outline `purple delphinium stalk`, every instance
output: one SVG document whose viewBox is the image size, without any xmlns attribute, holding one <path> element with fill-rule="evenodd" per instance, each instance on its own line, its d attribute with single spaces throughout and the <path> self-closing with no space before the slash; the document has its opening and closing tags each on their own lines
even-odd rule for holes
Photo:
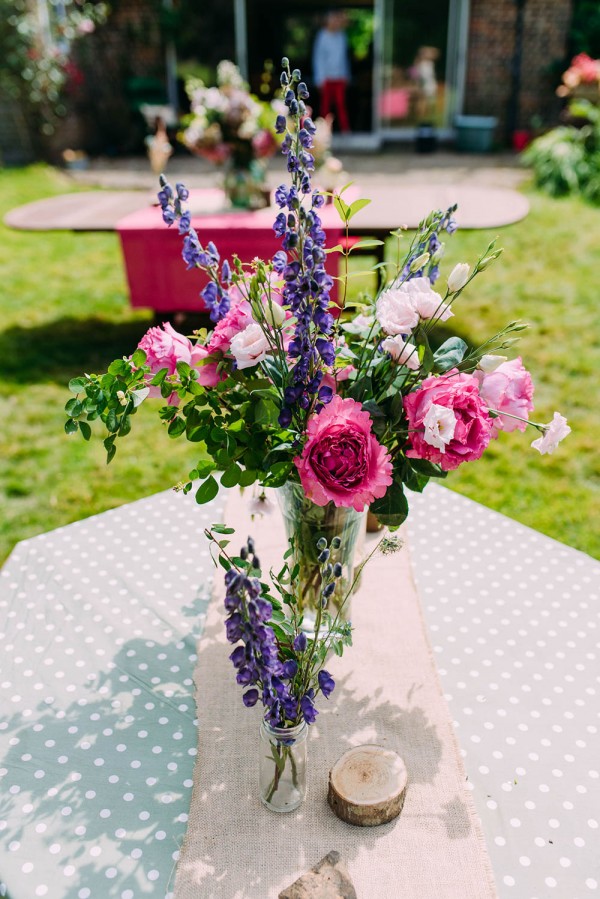
<svg viewBox="0 0 600 899">
<path fill-rule="evenodd" d="M 278 116 L 277 128 L 284 136 L 281 149 L 287 157 L 287 168 L 291 176 L 292 186 L 281 185 L 275 192 L 275 200 L 281 210 L 274 223 L 275 234 L 282 238 L 283 250 L 274 256 L 273 267 L 284 276 L 283 300 L 296 318 L 295 332 L 288 348 L 289 359 L 294 360 L 279 417 L 280 426 L 288 427 L 299 410 L 313 411 L 331 400 L 331 391 L 321 386 L 323 367 L 331 367 L 336 353 L 330 338 L 335 321 L 329 310 L 332 280 L 325 270 L 325 248 L 326 236 L 317 210 L 323 205 L 323 197 L 316 191 L 312 192 L 310 173 L 314 168 L 314 158 L 310 151 L 316 126 L 306 114 L 305 100 L 309 94 L 298 70 L 290 73 L 289 62 L 283 69 L 281 80 L 291 128 Z M 310 196 L 310 206 L 304 205 L 303 200 Z"/>
<path fill-rule="evenodd" d="M 274 630 L 268 623 L 272 613 L 272 604 L 261 596 L 260 580 L 232 567 L 225 575 L 226 593 L 224 604 L 228 614 L 225 624 L 227 639 L 232 643 L 242 643 L 231 653 L 230 658 L 237 671 L 236 681 L 246 689 L 242 701 L 248 707 L 255 705 L 260 699 L 265 708 L 265 717 L 273 726 L 284 726 L 286 721 L 295 721 L 303 708 L 293 694 L 291 684 L 298 671 L 298 663 L 292 659 L 282 663 L 279 657 L 279 648 Z M 252 557 L 251 567 L 258 569 L 258 561 L 254 554 L 252 542 L 244 548 L 242 555 L 246 558 Z"/>
<path fill-rule="evenodd" d="M 174 190 L 161 174 L 160 179 L 161 189 L 157 195 L 162 212 L 163 219 L 168 226 L 178 222 L 179 233 L 184 237 L 182 255 L 188 269 L 199 268 L 205 271 L 209 277 L 209 282 L 200 293 L 209 311 L 211 320 L 216 323 L 229 311 L 231 303 L 227 290 L 231 280 L 231 270 L 227 259 L 220 265 L 220 255 L 211 240 L 205 248 L 201 243 L 197 233 L 191 225 L 191 212 L 186 204 L 190 193 L 183 183 L 177 183 Z"/>
</svg>

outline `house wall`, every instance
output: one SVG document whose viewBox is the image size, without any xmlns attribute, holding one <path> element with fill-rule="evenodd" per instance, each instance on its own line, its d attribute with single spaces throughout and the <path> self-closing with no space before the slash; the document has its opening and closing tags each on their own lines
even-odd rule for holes
<svg viewBox="0 0 600 899">
<path fill-rule="evenodd" d="M 554 87 L 562 70 L 567 48 L 567 39 L 572 12 L 572 0 L 471 0 L 464 110 L 466 114 L 496 116 L 499 120 L 498 139 L 509 140 L 512 126 L 529 129 L 539 116 L 544 123 L 553 124 L 557 117 L 560 106 L 554 94 Z M 513 72 L 519 4 L 523 8 L 520 88 L 515 105 L 513 94 Z M 515 107 L 511 117 L 511 101 Z"/>
</svg>

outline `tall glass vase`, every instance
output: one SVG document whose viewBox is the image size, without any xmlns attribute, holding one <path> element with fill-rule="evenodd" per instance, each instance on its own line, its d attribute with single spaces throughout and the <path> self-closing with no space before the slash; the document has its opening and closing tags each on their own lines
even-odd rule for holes
<svg viewBox="0 0 600 899">
<path fill-rule="evenodd" d="M 292 727 L 274 727 L 264 720 L 261 722 L 260 739 L 259 789 L 262 803 L 268 808 L 277 812 L 286 812 L 293 811 L 303 802 L 306 792 L 307 741 L 308 727 L 304 721 Z"/>
<path fill-rule="evenodd" d="M 287 538 L 293 541 L 293 554 L 290 566 L 299 565 L 297 599 L 298 609 L 303 615 L 302 629 L 309 634 L 314 632 L 317 608 L 322 601 L 317 542 L 324 536 L 330 549 L 330 564 L 340 563 L 342 567 L 342 576 L 336 580 L 336 589 L 327 602 L 327 608 L 334 618 L 339 612 L 343 620 L 350 620 L 350 592 L 354 575 L 354 558 L 358 540 L 365 527 L 365 512 L 357 512 L 352 508 L 335 506 L 332 501 L 320 507 L 307 498 L 301 485 L 292 481 L 277 489 L 278 500 L 283 516 Z M 340 546 L 336 549 L 330 546 L 334 537 L 340 537 Z"/>
</svg>

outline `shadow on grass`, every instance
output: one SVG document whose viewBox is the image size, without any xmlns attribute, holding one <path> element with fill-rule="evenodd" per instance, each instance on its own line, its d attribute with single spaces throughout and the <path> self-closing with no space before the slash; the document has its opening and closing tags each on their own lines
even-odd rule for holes
<svg viewBox="0 0 600 899">
<path fill-rule="evenodd" d="M 31 327 L 14 326 L 0 333 L 0 381 L 22 384 L 52 381 L 63 384 L 83 372 L 102 373 L 114 359 L 131 354 L 148 328 L 153 324 L 152 320 L 134 320 L 122 322 L 113 322 L 97 317 L 79 319 L 71 317 L 58 319 L 43 325 Z M 188 334 L 195 328 L 207 325 L 204 317 L 187 315 L 183 321 L 174 322 L 175 327 Z M 163 315 L 157 317 L 157 322 L 173 320 L 173 316 Z"/>
</svg>

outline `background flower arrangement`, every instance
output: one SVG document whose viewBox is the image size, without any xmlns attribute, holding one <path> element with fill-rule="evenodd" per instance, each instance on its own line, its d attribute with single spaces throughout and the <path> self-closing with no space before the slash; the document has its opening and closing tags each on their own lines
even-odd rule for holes
<svg viewBox="0 0 600 899">
<path fill-rule="evenodd" d="M 562 82 L 557 91 L 558 95 L 568 100 L 567 117 L 569 124 L 561 125 L 533 141 L 523 155 L 523 162 L 533 167 L 536 184 L 551 195 L 556 196 L 579 193 L 594 204 L 600 204 L 600 61 L 582 53 L 574 57 L 569 67 L 562 75 Z"/>
<path fill-rule="evenodd" d="M 250 93 L 236 65 L 228 60 L 222 60 L 217 67 L 217 86 L 208 87 L 199 78 L 189 78 L 185 84 L 191 105 L 191 114 L 184 119 L 185 127 L 180 136 L 184 144 L 194 153 L 218 165 L 226 165 L 228 170 L 225 184 L 226 190 L 234 187 L 236 177 L 241 180 L 241 173 L 249 173 L 260 189 L 264 180 L 264 161 L 274 154 L 277 147 L 273 126 L 273 111 L 270 104 L 263 102 Z"/>
</svg>

